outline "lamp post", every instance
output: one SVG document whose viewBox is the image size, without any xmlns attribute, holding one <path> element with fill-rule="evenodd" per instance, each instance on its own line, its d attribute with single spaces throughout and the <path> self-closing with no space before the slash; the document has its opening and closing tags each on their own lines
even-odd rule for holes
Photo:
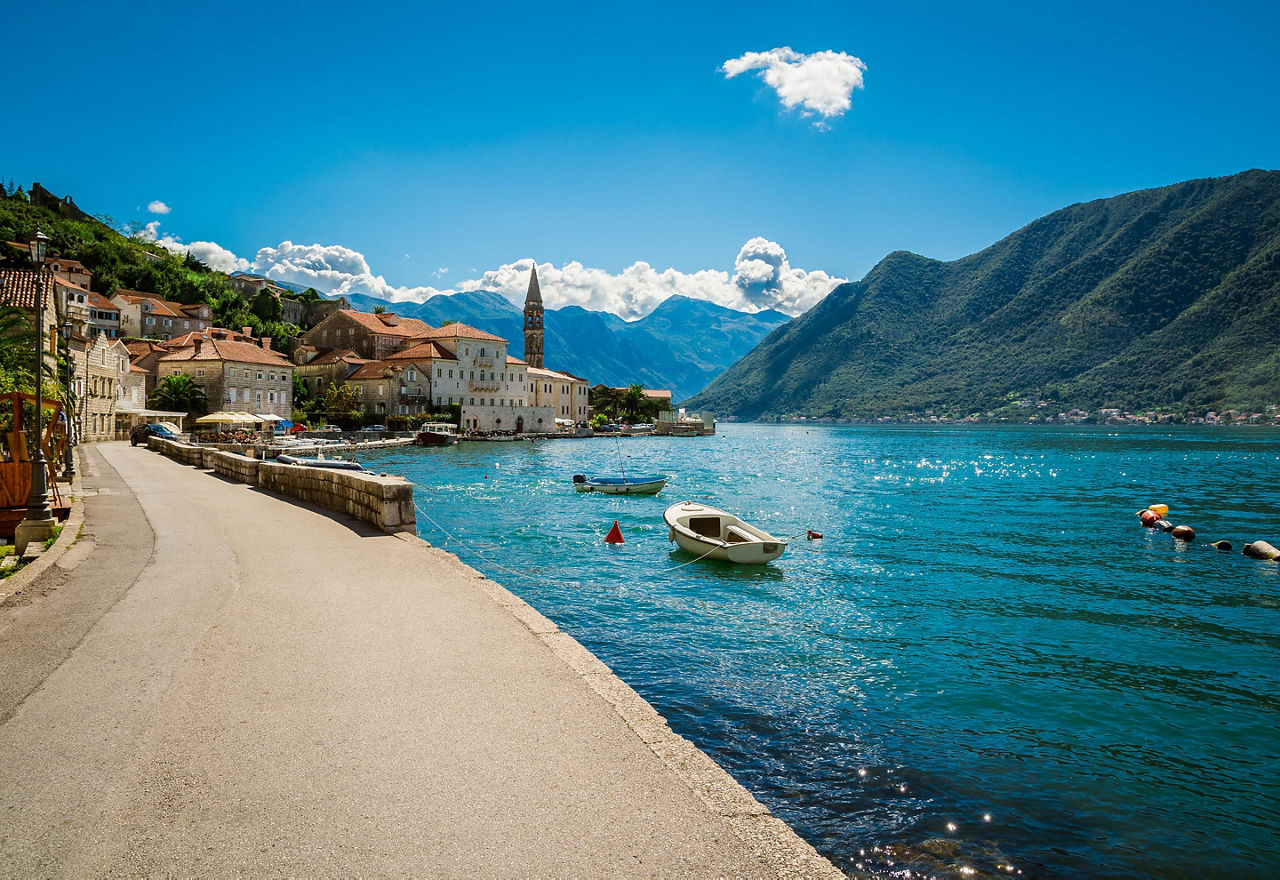
<svg viewBox="0 0 1280 880">
<path fill-rule="evenodd" d="M 30 258 L 36 270 L 35 335 L 35 448 L 30 454 L 32 471 L 26 518 L 15 529 L 15 549 L 21 554 L 31 540 L 45 541 L 52 532 L 53 516 L 49 503 L 46 478 L 47 466 L 42 447 L 43 423 L 42 415 L 43 319 L 44 293 L 44 261 L 50 239 L 38 230 L 29 243 Z"/>
<path fill-rule="evenodd" d="M 65 342 L 66 370 L 67 377 L 66 386 L 67 390 L 64 411 L 66 421 L 65 438 L 65 467 L 62 475 L 64 482 L 70 484 L 75 475 L 73 452 L 74 423 L 72 407 L 73 390 L 72 392 L 73 359 L 70 344 L 72 332 L 72 322 L 66 318 L 61 326 L 61 334 Z"/>
</svg>

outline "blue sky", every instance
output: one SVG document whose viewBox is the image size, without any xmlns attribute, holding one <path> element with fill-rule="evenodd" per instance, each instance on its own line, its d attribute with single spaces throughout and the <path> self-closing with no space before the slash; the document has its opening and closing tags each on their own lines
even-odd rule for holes
<svg viewBox="0 0 1280 880">
<path fill-rule="evenodd" d="M 949 260 L 981 249 L 1030 221 L 1068 204 L 1193 178 L 1280 167 L 1280 66 L 1275 62 L 1280 3 L 886 4 L 554 4 L 307 3 L 51 4 L 5 10 L 7 69 L 31 74 L 11 78 L 6 128 L 25 131 L 33 116 L 28 82 L 42 86 L 46 137 L 0 138 L 0 175 L 27 186 L 34 178 L 93 212 L 151 229 L 160 240 L 214 247 L 271 274 L 409 297 L 482 285 L 513 293 L 535 259 L 550 306 L 574 302 L 635 317 L 672 291 L 799 311 L 841 278 L 857 279 L 893 249 Z M 859 58 L 866 68 L 843 113 L 826 117 L 786 107 L 758 70 L 727 77 L 726 61 L 786 47 L 803 57 L 826 52 Z M 753 265 L 763 293 L 748 290 Z"/>
</svg>

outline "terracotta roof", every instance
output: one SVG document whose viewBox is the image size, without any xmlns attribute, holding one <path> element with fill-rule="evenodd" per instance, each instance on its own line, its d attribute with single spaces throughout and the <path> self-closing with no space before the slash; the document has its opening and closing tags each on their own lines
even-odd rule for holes
<svg viewBox="0 0 1280 880">
<path fill-rule="evenodd" d="M 150 372 L 145 369 L 131 362 L 130 367 L 131 372 L 138 372 L 146 374 Z"/>
<path fill-rule="evenodd" d="M 222 339 L 202 339 L 198 354 L 196 345 L 179 350 L 158 359 L 167 362 L 198 360 L 205 361 L 226 361 L 240 363 L 253 363 L 276 367 L 295 367 L 281 352 L 264 349 L 251 343 Z"/>
<path fill-rule="evenodd" d="M 356 370 L 347 376 L 347 381 L 372 380 L 382 378 L 387 378 L 386 373 L 390 369 L 402 370 L 403 366 L 385 361 L 371 361 L 363 364 Z"/>
<path fill-rule="evenodd" d="M 55 283 L 60 287 L 77 291 L 84 293 L 90 293 L 87 289 L 67 280 L 59 278 L 55 278 Z"/>
<path fill-rule="evenodd" d="M 455 322 L 417 335 L 426 339 L 464 338 L 505 343 L 508 340 L 464 324 Z"/>
<path fill-rule="evenodd" d="M 34 308 L 37 302 L 37 271 L 30 269 L 20 269 L 0 268 L 0 303 L 28 309 Z M 53 289 L 53 273 L 45 268 L 42 273 L 44 280 L 44 306 L 49 302 L 49 292 Z"/>
<path fill-rule="evenodd" d="M 202 330 L 188 332 L 168 339 L 162 343 L 164 347 L 170 350 L 187 347 L 193 345 L 196 338 L 203 340 L 219 338 L 233 341 L 246 342 L 256 344 L 254 338 L 239 331 L 216 327 L 210 327 Z"/>
<path fill-rule="evenodd" d="M 417 344 L 388 356 L 388 360 L 440 359 L 445 360 L 457 360 L 456 356 L 442 345 L 433 341 L 428 341 Z"/>
<path fill-rule="evenodd" d="M 60 271 L 65 271 L 68 269 L 73 269 L 78 270 L 77 274 L 94 274 L 81 263 L 75 260 L 64 258 L 49 258 L 46 262 L 55 267 Z M 66 267 L 65 269 L 60 267 Z"/>
<path fill-rule="evenodd" d="M 381 316 L 349 309 L 341 309 L 334 313 L 346 316 L 372 332 L 387 335 L 407 337 L 417 337 L 424 336 L 432 330 L 430 325 L 417 319 L 390 315 Z M 396 322 L 392 324 L 385 323 L 384 318 Z"/>
<path fill-rule="evenodd" d="M 158 351 L 166 351 L 170 350 L 153 341 L 143 341 L 129 342 L 125 344 L 130 353 L 131 358 L 137 359 Z"/>
<path fill-rule="evenodd" d="M 652 399 L 671 399 L 673 393 L 669 390 L 661 389 L 642 389 L 644 395 Z"/>
<path fill-rule="evenodd" d="M 327 349 L 302 366 L 323 365 L 340 362 L 357 363 L 362 364 L 372 362 L 360 357 L 353 351 L 349 349 Z"/>
<path fill-rule="evenodd" d="M 119 308 L 104 297 L 96 292 L 88 291 L 88 300 L 90 305 L 100 310 L 119 311 Z"/>
<path fill-rule="evenodd" d="M 532 367 L 528 367 L 528 374 L 531 378 L 535 377 L 560 381 L 568 380 L 582 382 L 586 380 L 568 373 L 550 370 L 544 368 Z"/>
<path fill-rule="evenodd" d="M 514 357 L 508 354 L 506 361 L 508 365 L 528 366 L 527 362 L 523 360 Z"/>
</svg>

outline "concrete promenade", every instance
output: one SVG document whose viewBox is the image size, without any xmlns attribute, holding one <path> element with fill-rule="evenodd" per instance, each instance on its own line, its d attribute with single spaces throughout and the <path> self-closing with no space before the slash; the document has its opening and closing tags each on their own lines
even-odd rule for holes
<svg viewBox="0 0 1280 880">
<path fill-rule="evenodd" d="M 79 449 L 84 522 L 78 541 L 0 605 L 0 876 L 166 875 L 508 877 L 843 877 L 685 740 L 589 653 L 518 599 L 441 550 L 232 482 L 123 442 Z"/>
</svg>

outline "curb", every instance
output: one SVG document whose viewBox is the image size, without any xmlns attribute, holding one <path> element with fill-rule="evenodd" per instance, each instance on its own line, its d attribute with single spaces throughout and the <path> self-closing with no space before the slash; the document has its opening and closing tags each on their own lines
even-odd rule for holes
<svg viewBox="0 0 1280 880">
<path fill-rule="evenodd" d="M 454 554 L 434 546 L 407 530 L 392 535 L 467 574 L 487 597 L 514 617 L 613 709 L 639 739 L 655 754 L 667 769 L 687 785 L 717 817 L 724 819 L 745 847 L 780 878 L 843 878 L 847 876 L 788 826 L 780 820 L 702 750 L 670 728 L 666 719 L 596 656 L 518 596 L 465 563 Z"/>
<path fill-rule="evenodd" d="M 78 470 L 71 483 L 66 490 L 70 493 L 72 500 L 70 511 L 60 534 L 51 547 L 15 574 L 0 582 L 0 602 L 3 602 L 13 595 L 22 592 L 51 566 L 56 563 L 77 539 L 84 520 L 85 508 L 80 472 Z"/>
</svg>

